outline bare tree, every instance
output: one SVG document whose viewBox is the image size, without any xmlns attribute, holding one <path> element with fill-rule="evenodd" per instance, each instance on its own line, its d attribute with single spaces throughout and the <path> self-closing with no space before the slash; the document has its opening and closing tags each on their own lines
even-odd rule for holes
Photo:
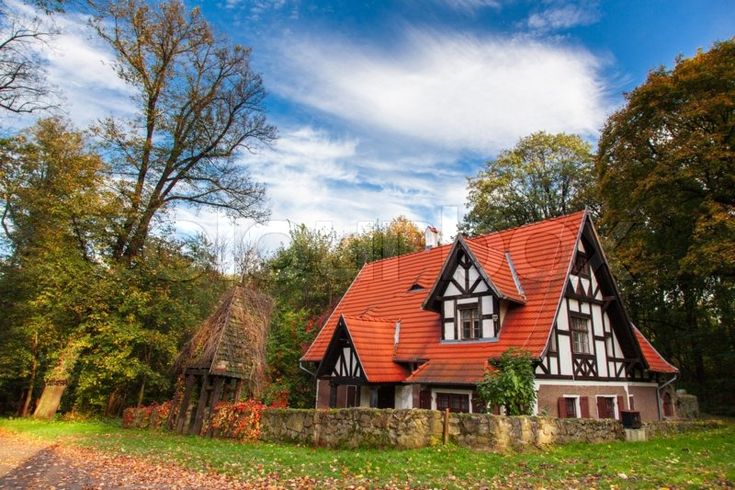
<svg viewBox="0 0 735 490">
<path fill-rule="evenodd" d="M 46 81 L 43 64 L 36 49 L 37 45 L 47 41 L 54 32 L 40 17 L 33 15 L 25 15 L 9 8 L 5 2 L 0 1 L 0 109 L 16 113 L 29 113 L 54 107 L 47 99 L 51 91 Z M 32 3 L 46 13 L 59 9 L 61 2 L 49 0 Z"/>
<path fill-rule="evenodd" d="M 250 50 L 217 37 L 198 9 L 188 11 L 180 1 L 172 0 L 151 5 L 141 0 L 119 0 L 92 5 L 97 15 L 93 24 L 99 34 L 113 49 L 117 57 L 116 69 L 119 76 L 136 89 L 137 118 L 124 125 L 110 118 L 101 126 L 100 133 L 107 144 L 113 170 L 118 175 L 125 208 L 113 248 L 114 257 L 132 259 L 142 252 L 154 217 L 174 203 L 223 209 L 235 216 L 260 220 L 265 218 L 263 187 L 252 180 L 244 167 L 234 160 L 242 150 L 252 151 L 258 144 L 271 142 L 276 136 L 276 129 L 267 123 L 262 104 L 265 94 L 261 78 L 249 66 Z"/>
</svg>

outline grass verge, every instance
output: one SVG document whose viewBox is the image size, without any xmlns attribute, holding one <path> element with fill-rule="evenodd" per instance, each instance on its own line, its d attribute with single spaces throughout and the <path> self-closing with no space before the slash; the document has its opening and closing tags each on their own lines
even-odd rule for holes
<svg viewBox="0 0 735 490">
<path fill-rule="evenodd" d="M 477 487 L 616 488 L 735 488 L 735 424 L 729 423 L 722 428 L 688 433 L 641 443 L 573 444 L 548 449 L 506 454 L 483 453 L 453 446 L 405 450 L 380 450 L 376 449 L 338 450 L 269 443 L 245 444 L 229 441 L 121 428 L 116 421 L 43 422 L 27 419 L 0 419 L 0 429 L 47 441 L 139 456 L 162 462 L 174 461 L 189 469 L 221 472 L 244 480 L 269 475 L 285 481 L 293 478 L 310 477 L 322 481 L 338 481 L 345 486 L 469 488 Z"/>
</svg>

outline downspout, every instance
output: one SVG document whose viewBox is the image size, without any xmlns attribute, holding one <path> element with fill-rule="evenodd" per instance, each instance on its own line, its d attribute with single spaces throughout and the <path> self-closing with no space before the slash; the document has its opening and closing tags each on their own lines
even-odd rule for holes
<svg viewBox="0 0 735 490">
<path fill-rule="evenodd" d="M 313 372 L 307 369 L 302 363 L 304 361 L 299 361 L 299 368 L 303 371 L 309 374 L 313 377 L 316 377 L 316 372 Z"/>
<path fill-rule="evenodd" d="M 305 367 L 303 365 L 301 359 L 298 364 L 300 369 L 315 378 L 316 378 L 316 372 L 312 372 Z M 315 398 L 315 403 L 314 408 L 317 408 L 317 404 L 319 387 L 318 384 L 319 380 L 317 379 L 316 384 L 317 382 L 316 390 L 317 392 Z"/>
<path fill-rule="evenodd" d="M 661 385 L 657 389 L 657 404 L 658 408 L 659 420 L 663 420 L 662 408 L 662 404 L 661 393 L 664 388 L 673 383 L 678 379 L 678 373 L 675 373 L 673 377 L 668 381 Z"/>
</svg>

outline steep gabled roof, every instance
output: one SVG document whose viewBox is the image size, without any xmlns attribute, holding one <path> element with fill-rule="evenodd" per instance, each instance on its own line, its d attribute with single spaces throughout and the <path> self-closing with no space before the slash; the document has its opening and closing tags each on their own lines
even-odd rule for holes
<svg viewBox="0 0 735 490">
<path fill-rule="evenodd" d="M 508 259 L 510 254 L 492 247 L 488 247 L 482 246 L 478 240 L 467 240 L 467 245 L 470 249 L 472 258 L 477 262 L 481 269 L 493 282 L 496 288 L 500 293 L 500 297 L 518 303 L 525 303 L 526 300 L 525 295 L 519 288 L 513 276 L 513 265 Z"/>
<path fill-rule="evenodd" d="M 353 316 L 343 315 L 342 318 L 355 348 L 366 378 L 370 383 L 385 382 L 395 382 L 404 380 L 408 373 L 406 369 L 393 361 L 392 355 L 386 355 L 386 353 L 392 353 L 397 322 L 368 316 Z"/>
<path fill-rule="evenodd" d="M 452 244 L 365 264 L 302 360 L 318 362 L 322 359 L 340 317 L 360 319 L 355 325 L 363 334 L 351 329 L 353 339 L 358 343 L 363 343 L 372 357 L 381 359 L 381 369 L 387 369 L 388 362 L 425 362 L 407 381 L 426 382 L 431 379 L 460 384 L 474 383 L 481 378 L 489 358 L 498 357 L 510 347 L 526 350 L 536 359 L 542 356 L 564 294 L 564 290 L 578 241 L 588 217 L 585 210 L 572 214 L 473 238 L 460 238 Z M 453 251 L 463 245 L 500 295 L 510 300 L 499 336 L 493 340 L 441 342 L 441 315 L 424 307 Z M 396 346 L 393 341 L 395 320 L 401 322 L 400 339 Z M 419 277 L 421 286 L 431 285 L 432 289 L 415 289 Z M 391 370 L 389 376 L 398 375 L 398 370 Z"/>
<path fill-rule="evenodd" d="M 498 355 L 511 346 L 527 349 L 535 356 L 541 356 L 562 294 L 564 281 L 570 266 L 575 244 L 584 219 L 584 211 L 573 214 L 465 240 L 483 269 L 495 282 L 503 284 L 505 294 L 520 296 L 504 253 L 510 252 L 520 282 L 525 292 L 525 305 L 509 309 L 498 342 L 470 342 L 450 344 L 440 342 L 440 317 L 437 313 L 423 309 L 422 305 L 429 290 L 409 291 L 418 276 L 424 281 L 434 284 L 453 245 L 447 245 L 365 264 L 325 325 L 302 359 L 306 361 L 321 361 L 340 315 L 357 316 L 368 314 L 375 317 L 401 320 L 400 341 L 396 349 L 384 350 L 384 355 L 404 360 L 467 357 L 486 358 Z"/>
<path fill-rule="evenodd" d="M 177 361 L 177 369 L 203 369 L 214 375 L 245 379 L 250 383 L 250 393 L 259 392 L 264 379 L 265 354 L 267 334 L 273 302 L 269 297 L 250 286 L 236 285 L 223 294 L 217 309 L 203 322 L 193 337 L 184 347 Z"/>
<path fill-rule="evenodd" d="M 480 275 L 494 295 L 501 299 L 505 299 L 519 303 L 525 303 L 525 297 L 519 290 L 513 277 L 510 265 L 505 254 L 498 250 L 479 246 L 474 242 L 466 239 L 460 235 L 455 240 L 450 249 L 439 273 L 434 281 L 433 286 L 423 303 L 423 307 L 432 309 L 432 305 L 445 289 L 450 280 L 457 264 L 456 257 L 460 251 L 466 253 L 470 260 L 476 267 Z"/>
</svg>

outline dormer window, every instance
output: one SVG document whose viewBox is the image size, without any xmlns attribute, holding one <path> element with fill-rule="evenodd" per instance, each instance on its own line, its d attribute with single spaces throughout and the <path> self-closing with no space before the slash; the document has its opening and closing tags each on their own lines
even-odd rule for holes
<svg viewBox="0 0 735 490">
<path fill-rule="evenodd" d="M 465 306 L 463 305 L 458 308 L 460 319 L 462 339 L 477 339 L 482 338 L 482 331 L 478 308 L 476 305 L 469 305 Z"/>
</svg>

